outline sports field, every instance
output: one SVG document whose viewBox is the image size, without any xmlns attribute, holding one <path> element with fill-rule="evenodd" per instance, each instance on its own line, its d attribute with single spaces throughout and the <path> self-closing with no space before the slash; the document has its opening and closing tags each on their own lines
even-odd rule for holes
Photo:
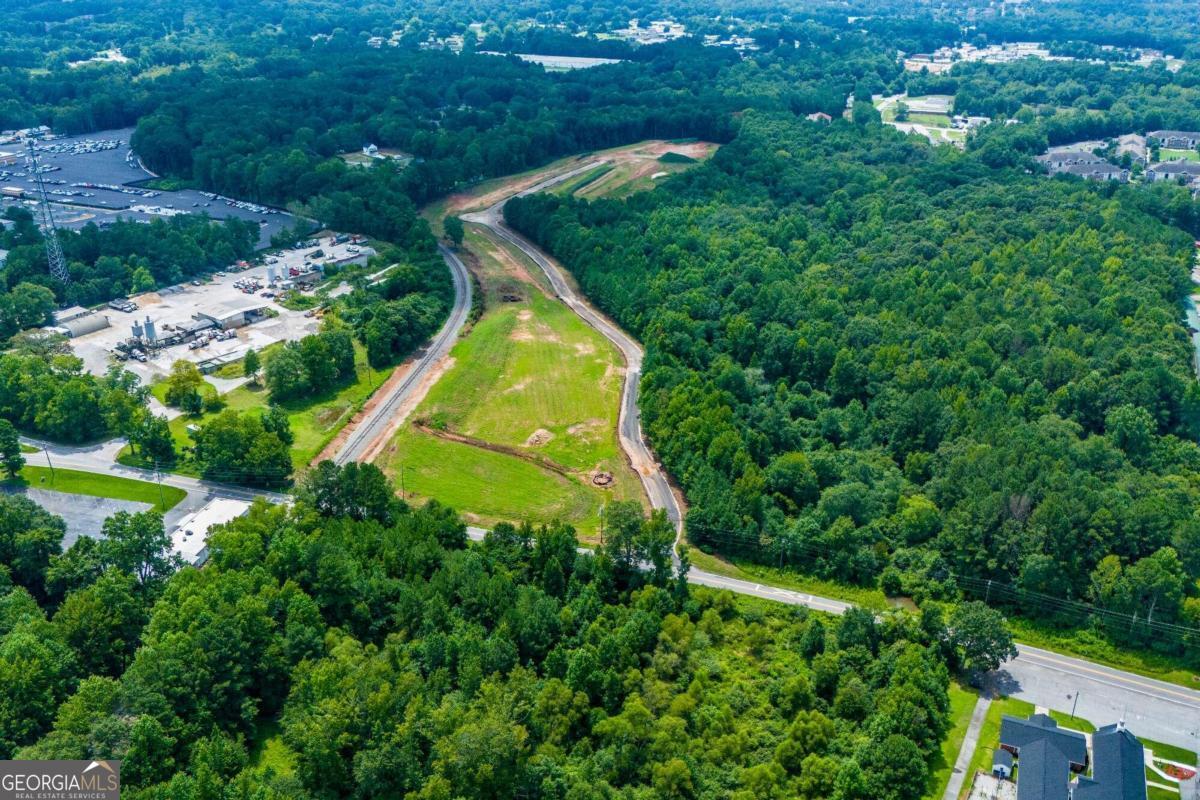
<svg viewBox="0 0 1200 800">
<path fill-rule="evenodd" d="M 574 524 L 583 539 L 599 536 L 600 510 L 607 500 L 641 497 L 640 485 L 619 448 L 615 432 L 623 369 L 616 349 L 559 301 L 545 294 L 535 265 L 476 226 L 468 225 L 465 245 L 470 265 L 480 281 L 486 309 L 483 316 L 451 352 L 452 363 L 378 461 L 410 498 L 438 498 L 482 525 L 503 520 L 545 522 L 561 519 Z M 610 488 L 599 488 L 592 480 L 601 473 L 613 476 Z"/>
</svg>

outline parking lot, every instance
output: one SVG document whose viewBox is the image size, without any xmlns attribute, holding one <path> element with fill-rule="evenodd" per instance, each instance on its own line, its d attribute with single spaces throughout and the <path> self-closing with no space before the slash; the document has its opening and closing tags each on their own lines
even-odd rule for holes
<svg viewBox="0 0 1200 800">
<path fill-rule="evenodd" d="M 206 213 L 214 219 L 238 218 L 258 223 L 260 227 L 259 247 L 267 247 L 273 234 L 294 224 L 294 217 L 283 211 L 194 190 L 167 192 L 136 185 L 154 177 L 128 148 L 133 128 L 94 132 L 85 136 L 57 138 L 38 143 L 38 157 L 44 169 L 43 177 L 59 225 L 68 228 L 78 228 L 90 222 L 102 225 L 117 218 L 149 221 L 182 213 Z M 20 156 L 15 164 L 0 167 L 0 187 L 19 187 L 34 195 L 35 185 L 32 176 L 26 174 L 23 147 L 14 143 L 0 148 Z M 9 204 L 29 201 L 6 199 L 0 202 L 0 211 Z"/>
<path fill-rule="evenodd" d="M 260 350 L 276 342 L 297 339 L 316 331 L 320 323 L 319 315 L 311 311 L 291 311 L 278 304 L 277 298 L 263 296 L 263 292 L 277 292 L 268 288 L 271 272 L 279 285 L 294 278 L 290 271 L 302 272 L 309 263 L 352 260 L 364 262 L 373 250 L 347 242 L 331 246 L 328 238 L 322 238 L 318 246 L 285 251 L 273 263 L 213 276 L 210 280 L 184 284 L 129 298 L 136 309 L 130 313 L 108 307 L 99 311 L 111 326 L 70 340 L 74 351 L 83 360 L 87 370 L 98 375 L 106 372 L 117 345 L 134 335 L 134 325 L 143 326 L 149 317 L 159 338 L 168 336 L 197 321 L 197 317 L 206 314 L 218 315 L 232 308 L 262 308 L 268 315 L 245 326 L 230 328 L 231 339 L 216 338 L 199 347 L 192 348 L 186 343 L 145 352 L 146 361 L 130 358 L 123 366 L 139 376 L 147 384 L 169 373 L 172 364 L 180 358 L 200 363 L 216 358 L 237 359 L 249 348 Z M 259 289 L 248 293 L 234 284 L 245 285 L 250 279 L 262 285 Z M 313 257 L 320 250 L 321 256 Z"/>
</svg>

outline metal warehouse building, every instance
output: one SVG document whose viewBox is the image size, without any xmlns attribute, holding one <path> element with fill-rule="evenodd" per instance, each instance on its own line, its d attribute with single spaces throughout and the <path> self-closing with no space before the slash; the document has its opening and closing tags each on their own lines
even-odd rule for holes
<svg viewBox="0 0 1200 800">
<path fill-rule="evenodd" d="M 215 304 L 199 311 L 195 316 L 196 319 L 208 320 L 223 329 L 240 327 L 258 320 L 264 315 L 264 304 L 250 298 L 246 298 Z"/>
</svg>

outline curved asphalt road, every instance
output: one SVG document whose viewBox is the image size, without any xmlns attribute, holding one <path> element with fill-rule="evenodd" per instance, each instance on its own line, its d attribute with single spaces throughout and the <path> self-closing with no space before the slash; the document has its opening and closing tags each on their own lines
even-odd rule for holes
<svg viewBox="0 0 1200 800">
<path fill-rule="evenodd" d="M 1077 716 L 1102 726 L 1123 718 L 1138 736 L 1194 750 L 1200 745 L 1200 691 L 1028 646 L 1019 646 L 1019 655 L 990 677 L 990 689 L 1039 705 L 1068 712 L 1075 702 Z M 462 219 L 488 227 L 493 233 L 521 250 L 545 273 L 558 297 L 586 322 L 615 344 L 625 358 L 627 369 L 618 424 L 619 441 L 633 464 L 650 467 L 637 470 L 653 507 L 665 509 L 677 532 L 676 546 L 682 534 L 682 514 L 667 477 L 643 439 L 637 402 L 643 352 L 640 344 L 579 297 L 556 264 L 537 247 L 504 224 L 502 210 L 507 198 L 482 211 L 464 215 Z M 692 567 L 687 578 L 691 583 L 836 614 L 844 613 L 852 604 L 827 598 L 714 574 Z M 606 163 L 599 159 L 539 183 L 511 196 L 522 196 L 540 191 Z M 483 538 L 484 530 L 471 528 L 471 538 Z M 982 742 L 982 746 L 996 746 L 994 742 Z"/>
<path fill-rule="evenodd" d="M 463 215 L 464 220 L 485 226 L 497 236 L 518 248 L 544 272 L 557 296 L 585 322 L 611 341 L 620 351 L 627 366 L 618 421 L 618 438 L 639 477 L 653 508 L 664 509 L 676 532 L 676 545 L 682 532 L 682 513 L 666 475 L 643 438 L 638 403 L 638 389 L 644 353 L 639 343 L 577 295 L 557 265 L 552 262 L 535 246 L 503 223 L 502 209 L 509 197 L 482 211 Z M 512 196 L 522 196 L 538 192 L 602 165 L 604 160 L 591 162 L 543 181 Z"/>
<path fill-rule="evenodd" d="M 352 430 L 333 460 L 339 464 L 363 460 L 371 444 L 393 424 L 399 407 L 420 385 L 427 372 L 449 353 L 468 317 L 472 302 L 472 290 L 467 270 L 456 254 L 439 242 L 439 249 L 452 275 L 455 296 L 454 305 L 444 325 L 424 349 L 403 380 L 393 388 L 390 395 L 377 404 Z"/>
</svg>

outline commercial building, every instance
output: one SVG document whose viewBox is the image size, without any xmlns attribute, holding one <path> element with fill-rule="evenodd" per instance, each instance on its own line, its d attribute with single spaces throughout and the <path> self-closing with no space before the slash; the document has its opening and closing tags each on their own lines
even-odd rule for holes
<svg viewBox="0 0 1200 800">
<path fill-rule="evenodd" d="M 251 505 L 247 502 L 228 498 L 219 498 L 211 501 L 201 508 L 182 519 L 178 527 L 172 534 L 172 550 L 185 564 L 200 567 L 208 558 L 208 535 L 211 527 L 231 521 L 245 514 Z"/>
</svg>

